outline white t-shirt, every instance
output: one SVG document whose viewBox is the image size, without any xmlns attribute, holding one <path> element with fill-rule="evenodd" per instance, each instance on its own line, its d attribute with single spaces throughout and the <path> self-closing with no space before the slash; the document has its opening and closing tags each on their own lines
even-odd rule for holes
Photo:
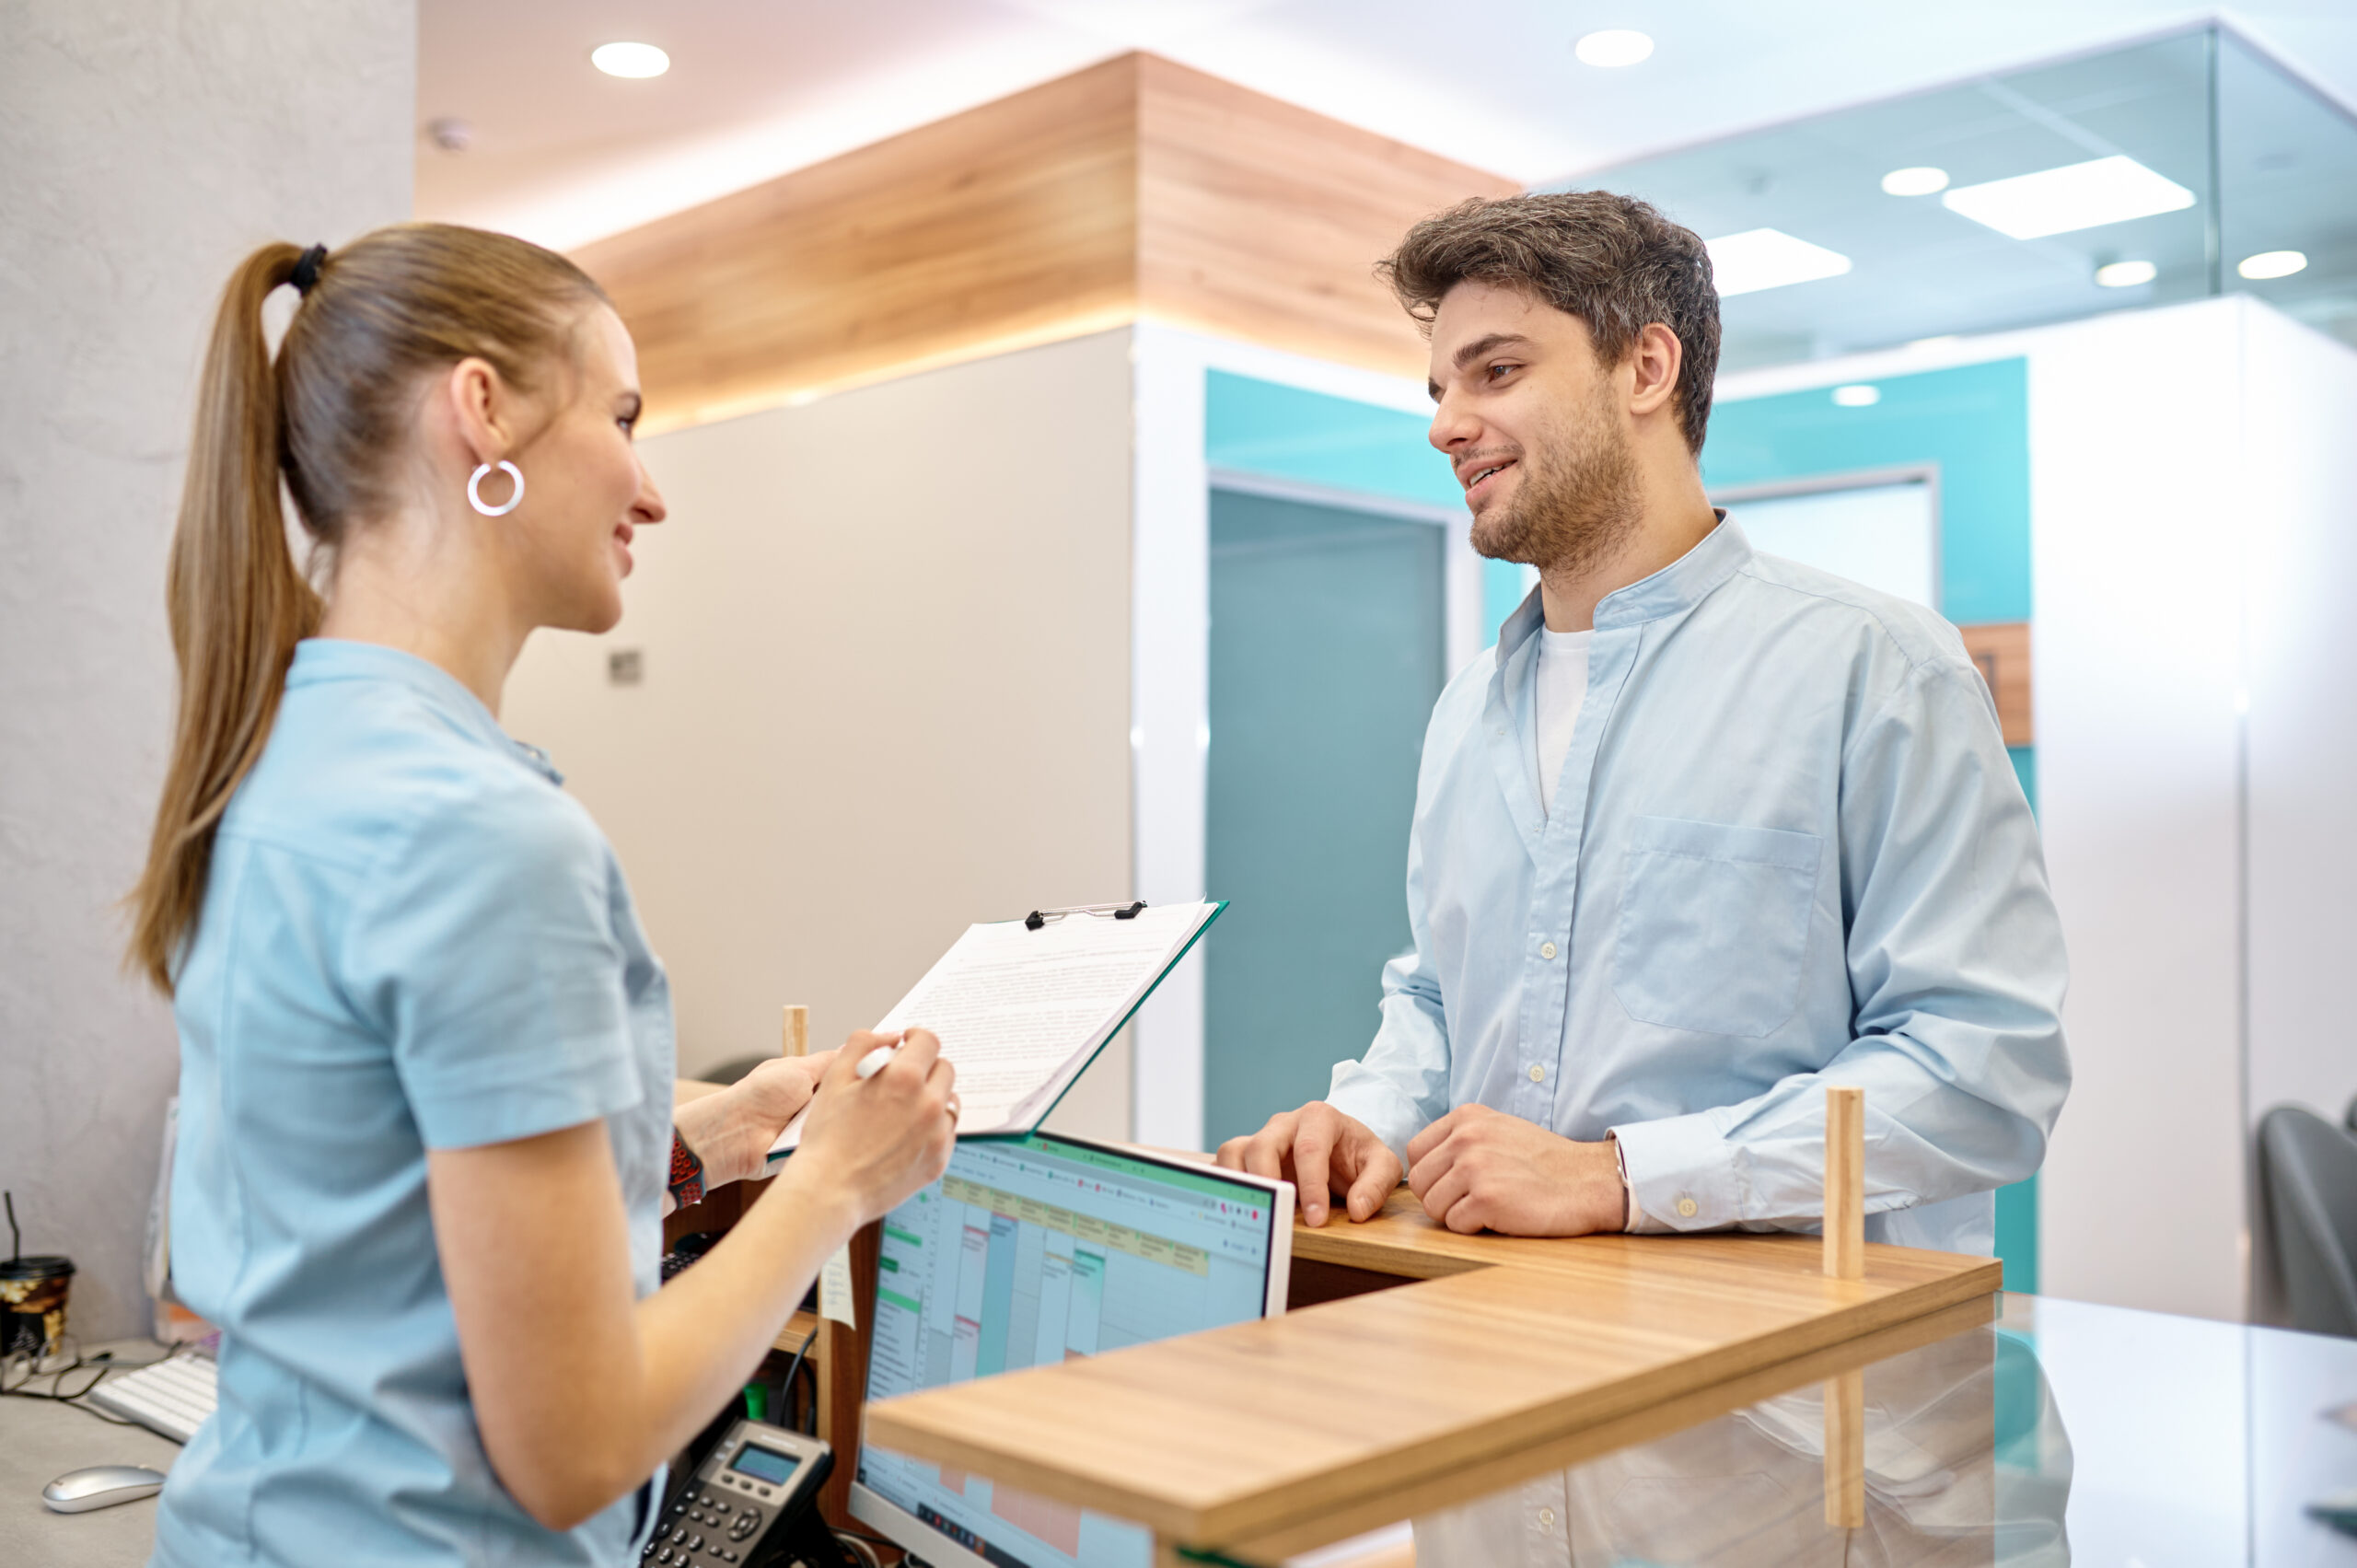
<svg viewBox="0 0 2357 1568">
<path fill-rule="evenodd" d="M 1536 762 L 1541 807 L 1550 815 L 1552 797 L 1586 692 L 1593 631 L 1561 633 L 1543 629 L 1535 676 Z"/>
</svg>

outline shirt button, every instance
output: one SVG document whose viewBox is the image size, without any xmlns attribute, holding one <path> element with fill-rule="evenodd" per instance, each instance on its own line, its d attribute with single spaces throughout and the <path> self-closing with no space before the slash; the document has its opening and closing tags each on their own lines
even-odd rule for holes
<svg viewBox="0 0 2357 1568">
<path fill-rule="evenodd" d="M 1681 1217 L 1692 1217 L 1698 1211 L 1698 1206 L 1695 1201 L 1689 1197 L 1681 1197 L 1677 1203 L 1677 1210 Z"/>
<path fill-rule="evenodd" d="M 1550 1507 L 1543 1507 L 1538 1511 L 1538 1518 L 1541 1527 L 1551 1529 L 1555 1523 L 1555 1513 Z"/>
<path fill-rule="evenodd" d="M 1540 954 L 1542 958 L 1550 960 L 1557 957 L 1558 950 L 1557 946 L 1550 941 L 1541 944 Z"/>
<path fill-rule="evenodd" d="M 1534 1084 L 1543 1082 L 1545 1077 L 1545 1069 L 1543 1065 L 1534 1064 L 1528 1068 L 1528 1077 Z"/>
</svg>

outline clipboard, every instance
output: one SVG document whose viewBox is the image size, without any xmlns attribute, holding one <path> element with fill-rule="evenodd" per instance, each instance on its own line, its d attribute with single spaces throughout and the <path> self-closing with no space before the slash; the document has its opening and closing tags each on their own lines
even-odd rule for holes
<svg viewBox="0 0 2357 1568">
<path fill-rule="evenodd" d="M 1079 1068 L 1034 1119 L 1030 1128 L 1023 1132 L 997 1132 L 958 1135 L 977 1141 L 1005 1140 L 1027 1137 L 1037 1132 L 1107 1046 L 1127 1028 L 1148 998 L 1197 945 L 1229 906 L 1229 900 L 1211 900 L 1210 911 L 1183 945 L 1175 952 Z M 1074 915 L 1104 916 L 1117 920 L 1131 919 L 1148 906 L 1142 900 L 1127 906 L 1074 906 L 1059 910 L 1035 910 L 1024 919 L 1028 929 L 1041 929 L 1030 923 L 1036 920 L 1043 925 L 1059 918 Z"/>
<path fill-rule="evenodd" d="M 1153 964 L 1150 971 L 1133 968 L 1113 976 L 1100 972 L 1077 934 L 1132 922 L 1160 928 L 1143 901 L 1036 909 L 1019 920 L 979 923 L 969 928 L 877 1027 L 885 1029 L 926 1027 L 942 1035 L 944 1056 L 960 1069 L 961 1124 L 959 1139 L 1015 1139 L 1034 1132 L 1079 1079 L 1228 906 L 1223 901 L 1155 906 L 1155 912 L 1188 922 L 1183 940 L 1163 950 L 1133 945 L 1123 957 Z M 1026 946 L 1037 935 L 1061 930 L 1073 934 L 1062 942 L 1043 942 L 1042 964 L 1062 960 L 1090 971 L 1086 978 L 1100 987 L 1121 981 L 1124 989 L 1110 994 L 1109 1009 L 1078 1039 L 1051 1040 L 1043 1050 L 1066 1053 L 1027 1062 L 1014 1060 L 1028 1047 L 1015 1040 L 1041 1011 L 1062 1015 L 1037 1019 L 1042 1031 L 1071 1030 L 1106 998 L 1051 992 L 1037 1002 L 1001 999 L 1027 975 Z M 773 1142 L 767 1164 L 771 1169 L 797 1145 L 807 1109 Z M 969 1094 L 968 1074 L 975 1085 L 990 1084 L 988 1098 Z M 1036 1086 L 1022 1089 L 1026 1074 L 1037 1074 Z"/>
</svg>

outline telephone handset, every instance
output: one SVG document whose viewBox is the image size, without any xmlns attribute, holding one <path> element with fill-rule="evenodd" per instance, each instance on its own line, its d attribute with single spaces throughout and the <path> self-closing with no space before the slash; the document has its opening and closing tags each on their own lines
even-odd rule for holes
<svg viewBox="0 0 2357 1568">
<path fill-rule="evenodd" d="M 830 1444 L 782 1427 L 740 1417 L 731 1423 L 671 1495 L 641 1559 L 658 1568 L 753 1568 L 785 1561 L 806 1518 L 814 1520 L 817 1493 L 834 1465 Z"/>
</svg>

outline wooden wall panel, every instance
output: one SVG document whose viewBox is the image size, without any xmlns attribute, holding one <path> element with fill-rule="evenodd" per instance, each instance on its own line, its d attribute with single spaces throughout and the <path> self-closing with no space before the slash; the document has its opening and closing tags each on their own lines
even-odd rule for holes
<svg viewBox="0 0 2357 1568">
<path fill-rule="evenodd" d="M 1515 194 L 1515 182 L 1349 125 L 1155 56 L 1142 55 L 1140 117 L 1140 293 L 1145 312 L 1184 326 L 1420 379 L 1427 368 L 1425 342 L 1371 269 L 1419 218 L 1470 197 Z"/>
<path fill-rule="evenodd" d="M 604 285 L 636 338 L 652 431 L 783 403 L 794 395 L 1033 342 L 1052 341 L 1118 324 L 1135 310 L 1136 57 L 1127 55 L 585 247 L 574 258 Z"/>
<path fill-rule="evenodd" d="M 1423 342 L 1370 271 L 1414 219 L 1470 195 L 1510 193 L 1512 183 L 1147 54 L 1132 53 L 582 248 L 575 258 L 608 288 L 637 341 L 650 432 L 773 406 L 797 395 L 1121 325 L 1144 311 L 1180 325 L 1391 373 L 1423 376 Z"/>
<path fill-rule="evenodd" d="M 2010 748 L 2034 745 L 2033 707 L 2031 691 L 2030 626 L 2028 622 L 1969 624 L 1959 628 L 1966 648 L 1995 698 L 2004 744 Z"/>
</svg>

